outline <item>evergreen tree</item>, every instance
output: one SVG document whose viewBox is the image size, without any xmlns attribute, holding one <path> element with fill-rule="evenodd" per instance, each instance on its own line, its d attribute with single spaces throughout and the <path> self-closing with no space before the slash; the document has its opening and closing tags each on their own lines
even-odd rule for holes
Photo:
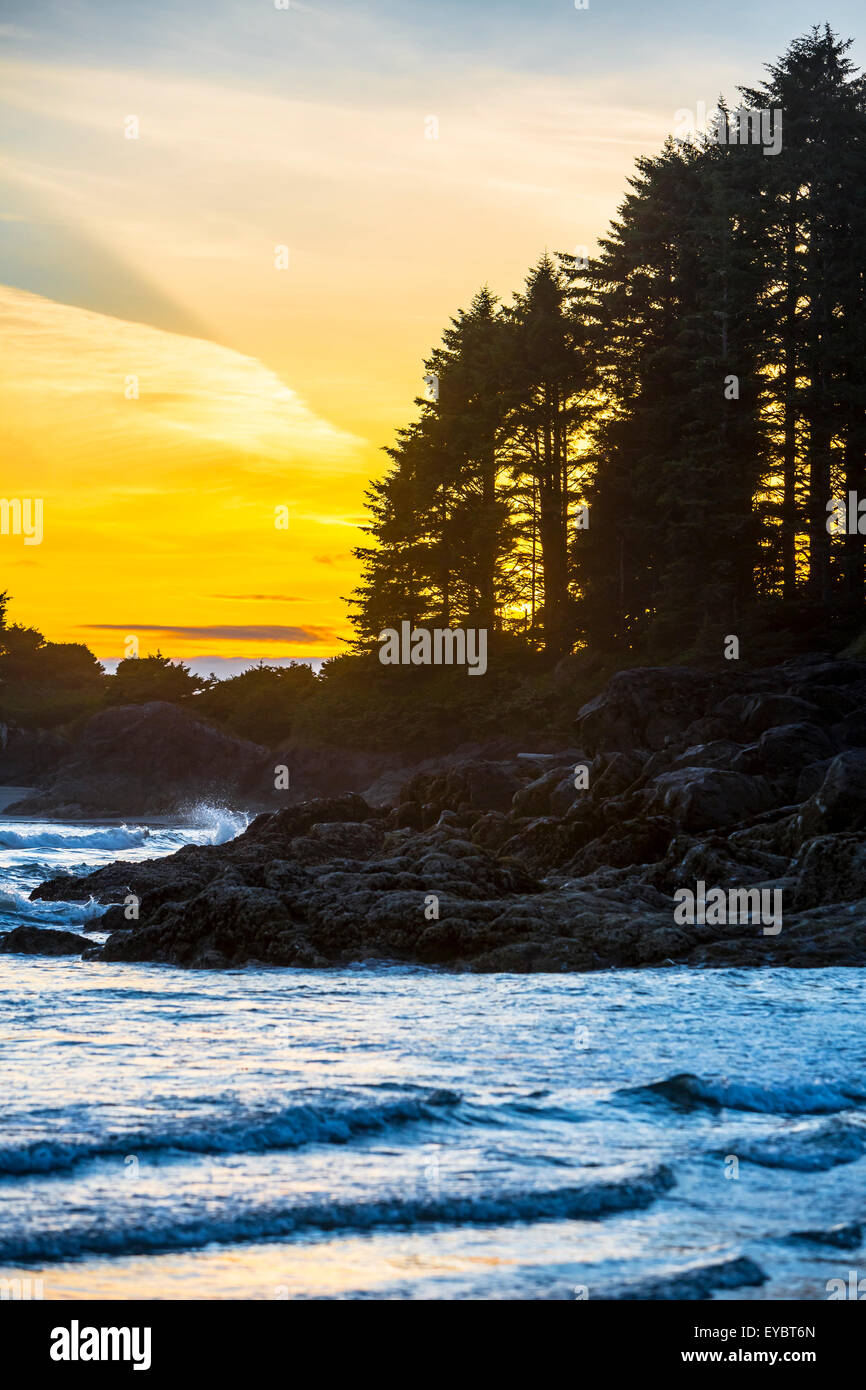
<svg viewBox="0 0 866 1390">
<path fill-rule="evenodd" d="M 438 398 L 419 402 L 420 415 L 389 451 L 393 469 L 368 494 L 371 545 L 359 550 L 365 576 L 353 600 L 361 645 L 400 619 L 523 629 L 525 642 L 557 656 L 578 644 L 657 659 L 719 649 L 719 637 L 766 604 L 782 605 L 781 620 L 795 624 L 804 599 L 828 622 L 862 622 L 866 578 L 861 535 L 829 535 L 826 504 L 847 491 L 866 493 L 866 88 L 847 56 L 849 46 L 825 27 L 796 40 L 757 88 L 741 88 L 737 111 L 720 101 L 717 131 L 686 142 L 670 140 L 655 158 L 641 158 L 617 216 L 588 268 L 567 256 L 542 256 L 509 307 L 502 310 L 486 287 L 455 317 L 425 366 L 438 382 Z M 589 529 L 574 528 L 578 507 L 589 502 Z"/>
</svg>

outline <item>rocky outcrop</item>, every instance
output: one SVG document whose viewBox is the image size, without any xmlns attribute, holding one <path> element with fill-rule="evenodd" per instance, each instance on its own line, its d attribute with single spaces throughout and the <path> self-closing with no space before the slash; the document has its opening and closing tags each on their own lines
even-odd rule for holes
<svg viewBox="0 0 866 1390">
<path fill-rule="evenodd" d="M 765 778 L 722 769 L 690 766 L 658 775 L 651 783 L 647 809 L 667 815 L 682 829 L 699 831 L 729 826 L 770 808 L 772 804 L 772 791 Z"/>
<path fill-rule="evenodd" d="M 574 745 L 559 752 L 450 758 L 414 774 L 375 805 L 356 793 L 314 800 L 258 816 L 243 835 L 225 846 L 188 847 L 167 859 L 114 864 L 89 875 L 55 878 L 35 889 L 34 898 L 99 900 L 109 908 L 99 925 L 111 935 L 86 953 L 108 960 L 155 962 L 201 968 L 258 963 L 322 968 L 358 960 L 391 960 L 479 971 L 555 971 L 685 963 L 704 966 L 866 964 L 866 745 L 854 742 L 866 725 L 866 665 L 813 657 L 762 671 L 716 674 L 662 669 L 620 673 L 578 716 Z M 683 889 L 699 897 L 699 887 L 721 891 L 711 911 L 681 912 Z M 130 893 L 137 900 L 137 918 L 126 910 Z"/>
<path fill-rule="evenodd" d="M 34 794 L 8 807 L 7 814 L 52 816 L 66 818 L 161 814 L 177 811 L 198 800 L 244 804 L 261 799 L 274 784 L 273 758 L 266 749 L 229 735 L 194 718 L 179 706 L 161 701 L 108 708 L 91 717 L 71 751 Z"/>
<path fill-rule="evenodd" d="M 0 723 L 0 785 L 12 790 L 3 814 L 71 819 L 130 817 L 182 813 L 201 803 L 226 804 L 251 812 L 282 809 L 310 800 L 363 791 L 371 805 L 396 805 L 408 779 L 417 776 L 426 803 L 438 796 L 442 807 L 465 803 L 473 808 L 510 810 L 514 792 L 525 780 L 513 771 L 515 743 L 503 740 L 461 747 L 448 754 L 413 762 L 400 752 L 378 753 L 292 741 L 272 750 L 228 734 L 211 724 L 195 718 L 194 704 L 148 703 L 112 707 L 91 717 L 75 740 L 52 731 L 27 730 Z M 425 788 L 430 780 L 438 783 L 438 792 L 429 796 Z"/>
<path fill-rule="evenodd" d="M 24 925 L 0 936 L 0 952 L 22 954 L 55 956 L 80 955 L 94 944 L 90 939 L 79 934 L 61 930 L 40 928 L 29 925 Z"/>
<path fill-rule="evenodd" d="M 59 764 L 68 757 L 71 747 L 70 740 L 55 730 L 24 728 L 13 723 L 0 723 L 0 786 L 29 787 L 41 780 L 54 774 Z"/>
</svg>

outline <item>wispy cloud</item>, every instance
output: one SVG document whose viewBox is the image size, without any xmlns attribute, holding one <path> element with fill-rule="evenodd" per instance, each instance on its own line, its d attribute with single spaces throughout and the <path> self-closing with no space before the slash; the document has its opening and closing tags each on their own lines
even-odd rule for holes
<svg viewBox="0 0 866 1390">
<path fill-rule="evenodd" d="M 122 631 L 126 633 L 150 633 L 197 639 L 217 639 L 235 642 L 269 642 L 303 644 L 332 643 L 338 640 L 337 636 L 330 628 L 297 626 L 265 625 L 195 625 L 94 623 L 80 625 L 87 630 Z"/>
<path fill-rule="evenodd" d="M 0 320 L 3 385 L 16 400 L 18 412 L 32 410 L 44 425 L 46 413 L 62 413 L 66 422 L 87 417 L 87 451 L 104 456 L 106 468 L 116 473 L 124 451 L 132 448 L 138 457 L 143 448 L 163 459 L 185 443 L 201 446 L 217 445 L 222 454 L 231 449 L 243 456 L 245 466 L 271 468 L 300 454 L 306 463 L 316 454 L 333 463 L 355 457 L 363 442 L 318 416 L 274 373 L 253 358 L 208 342 L 93 313 L 0 285 Z"/>
</svg>

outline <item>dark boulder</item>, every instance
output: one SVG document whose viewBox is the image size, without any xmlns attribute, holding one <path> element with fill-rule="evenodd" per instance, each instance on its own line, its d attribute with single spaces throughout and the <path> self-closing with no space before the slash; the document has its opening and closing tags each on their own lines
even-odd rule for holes
<svg viewBox="0 0 866 1390">
<path fill-rule="evenodd" d="M 799 909 L 866 898 L 866 843 L 860 836 L 840 834 L 821 836 L 805 843 L 794 866 L 796 878 L 792 905 Z"/>
<path fill-rule="evenodd" d="M 400 794 L 400 802 L 417 802 L 432 807 L 436 817 L 444 810 L 456 811 L 464 808 L 482 811 L 510 811 L 514 794 L 524 785 L 515 764 L 474 759 L 438 772 L 418 773 L 405 784 Z"/>
<path fill-rule="evenodd" d="M 768 730 L 787 725 L 800 725 L 811 722 L 820 713 L 817 706 L 809 701 L 790 694 L 761 693 L 745 699 L 742 709 L 743 729 L 746 738 L 755 739 Z"/>
<path fill-rule="evenodd" d="M 22 925 L 5 934 L 0 935 L 0 952 L 52 956 L 81 955 L 86 948 L 92 947 L 94 943 L 87 937 L 63 930 L 36 927 L 29 925 Z"/>
<path fill-rule="evenodd" d="M 613 676 L 602 693 L 582 707 L 574 724 L 579 743 L 591 753 L 610 751 L 628 751 L 636 748 L 659 749 L 669 739 L 681 734 L 686 724 L 703 713 L 719 698 L 719 680 L 707 673 L 684 668 L 667 668 L 663 667 L 621 671 Z"/>
<path fill-rule="evenodd" d="M 827 734 L 815 724 L 799 723 L 772 728 L 763 733 L 757 742 L 741 750 L 731 761 L 731 769 L 749 774 L 759 773 L 771 779 L 793 774 L 792 790 L 796 786 L 806 765 L 831 757 L 835 751 Z"/>
<path fill-rule="evenodd" d="M 684 830 L 699 831 L 738 824 L 770 807 L 773 801 L 771 790 L 765 779 L 716 768 L 687 767 L 657 776 L 651 788 L 653 794 L 647 810 L 652 814 L 666 815 Z"/>
<path fill-rule="evenodd" d="M 545 770 L 542 774 L 525 785 L 518 788 L 512 797 L 512 808 L 515 815 L 522 818 L 551 815 L 551 798 L 567 779 L 574 793 L 573 774 L 570 769 L 559 764 Z"/>
<path fill-rule="evenodd" d="M 796 833 L 801 842 L 808 838 L 833 832 L 862 830 L 866 828 L 866 749 L 855 749 L 841 753 L 830 762 L 822 784 L 803 806 L 796 820 Z"/>
</svg>

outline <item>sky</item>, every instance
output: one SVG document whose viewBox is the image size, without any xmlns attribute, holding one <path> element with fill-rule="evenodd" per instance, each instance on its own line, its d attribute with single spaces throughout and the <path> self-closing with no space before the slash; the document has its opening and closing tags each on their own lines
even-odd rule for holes
<svg viewBox="0 0 866 1390">
<path fill-rule="evenodd" d="M 860 5 L 782 0 L 720 6 L 611 0 L 443 0 L 316 3 L 262 0 L 0 0 L 0 439 L 3 498 L 43 499 L 42 543 L 0 533 L 0 587 L 11 591 L 11 620 L 37 625 L 53 641 L 85 641 L 101 659 L 116 660 L 133 634 L 140 646 L 228 673 L 253 660 L 320 659 L 341 651 L 350 632 L 344 598 L 357 582 L 365 486 L 387 466 L 381 450 L 414 413 L 425 358 L 452 316 L 485 282 L 506 301 L 543 251 L 593 249 L 622 199 L 635 157 L 655 152 L 677 125 L 677 115 L 755 82 L 794 37 L 823 22 L 855 40 L 853 60 L 866 63 L 866 22 Z"/>
</svg>

